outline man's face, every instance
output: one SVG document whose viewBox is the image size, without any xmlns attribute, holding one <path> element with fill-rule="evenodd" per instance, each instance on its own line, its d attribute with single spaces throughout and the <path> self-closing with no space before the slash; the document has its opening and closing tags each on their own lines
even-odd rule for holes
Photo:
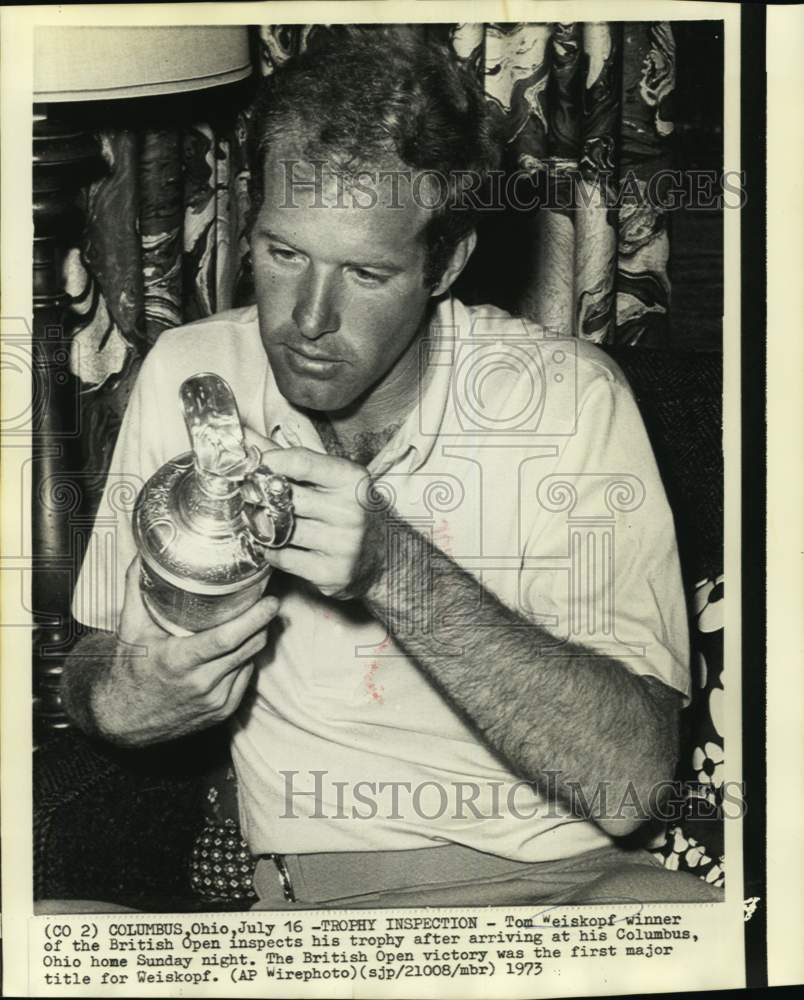
<svg viewBox="0 0 804 1000">
<path fill-rule="evenodd" d="M 292 188 L 281 153 L 276 153 L 265 162 L 264 199 L 252 233 L 252 250 L 261 337 L 281 393 L 294 405 L 326 412 L 340 412 L 369 391 L 417 372 L 417 365 L 408 363 L 432 293 L 423 283 L 425 248 L 422 234 L 429 212 L 413 202 L 409 184 L 400 185 L 394 208 L 388 183 L 372 187 L 375 204 L 370 204 L 368 194 L 354 196 L 328 171 L 295 163 Z"/>
</svg>

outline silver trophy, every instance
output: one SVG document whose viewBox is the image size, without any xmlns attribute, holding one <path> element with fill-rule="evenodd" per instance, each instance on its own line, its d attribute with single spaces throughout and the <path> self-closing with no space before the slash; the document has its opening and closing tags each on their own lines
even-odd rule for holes
<svg viewBox="0 0 804 1000">
<path fill-rule="evenodd" d="M 295 522 L 288 480 L 261 464 L 260 450 L 246 445 L 234 395 L 226 381 L 214 374 L 202 373 L 185 380 L 178 393 L 193 450 L 166 462 L 145 484 L 138 497 L 133 520 L 134 535 L 141 557 L 140 585 L 144 603 L 154 620 L 173 635 L 185 635 L 218 625 L 243 613 L 261 597 L 272 571 L 266 557 L 271 549 L 288 544 Z"/>
</svg>

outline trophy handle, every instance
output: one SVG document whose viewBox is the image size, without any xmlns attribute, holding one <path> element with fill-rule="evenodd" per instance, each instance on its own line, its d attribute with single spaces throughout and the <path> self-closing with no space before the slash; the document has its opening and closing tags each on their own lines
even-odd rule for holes
<svg viewBox="0 0 804 1000">
<path fill-rule="evenodd" d="M 247 476 L 242 489 L 243 496 L 251 506 L 246 508 L 246 515 L 252 530 L 257 538 L 267 546 L 273 548 L 280 548 L 287 544 L 291 537 L 295 524 L 290 485 L 286 477 L 272 472 L 266 466 L 260 466 Z"/>
</svg>

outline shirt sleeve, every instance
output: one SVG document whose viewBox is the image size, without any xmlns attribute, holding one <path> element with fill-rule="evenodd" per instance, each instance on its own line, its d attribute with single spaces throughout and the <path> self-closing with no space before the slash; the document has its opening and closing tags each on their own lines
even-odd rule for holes
<svg viewBox="0 0 804 1000">
<path fill-rule="evenodd" d="M 539 623 L 558 640 L 553 652 L 559 656 L 562 642 L 582 643 L 592 652 L 614 657 L 635 673 L 654 677 L 682 693 L 686 705 L 690 695 L 688 618 L 680 571 L 673 519 L 642 419 L 632 394 L 621 373 L 600 371 L 582 397 L 575 432 L 565 441 L 550 472 L 528 484 L 527 495 L 531 501 L 531 523 L 524 549 L 520 593 L 523 611 Z"/>
</svg>

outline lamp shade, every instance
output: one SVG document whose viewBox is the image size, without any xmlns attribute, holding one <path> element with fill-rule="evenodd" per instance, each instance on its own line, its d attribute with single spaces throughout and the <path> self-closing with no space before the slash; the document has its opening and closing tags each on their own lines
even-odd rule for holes
<svg viewBox="0 0 804 1000">
<path fill-rule="evenodd" d="M 41 26 L 34 30 L 34 100 L 40 103 L 146 97 L 193 91 L 243 80 L 251 74 L 247 27 L 241 26 L 99 27 L 69 26 Z"/>
</svg>

